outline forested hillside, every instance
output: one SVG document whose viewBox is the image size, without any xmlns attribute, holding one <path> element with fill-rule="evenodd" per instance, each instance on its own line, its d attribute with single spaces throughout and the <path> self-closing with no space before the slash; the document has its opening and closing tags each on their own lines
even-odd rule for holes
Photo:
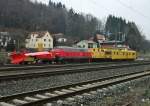
<svg viewBox="0 0 150 106">
<path fill-rule="evenodd" d="M 43 4 L 35 2 L 35 3 L 32 2 L 28 0 L 0 0 L 0 26 L 1 28 L 5 27 L 10 28 L 20 28 L 28 31 L 47 30 L 51 33 L 64 33 L 65 35 L 82 38 L 85 38 L 90 36 L 96 31 L 96 27 L 99 22 L 96 18 L 90 15 L 84 15 L 76 13 L 75 13 L 73 9 L 67 10 L 65 6 L 60 3 L 54 3 L 50 1 L 48 5 Z"/>
<path fill-rule="evenodd" d="M 124 42 L 128 45 L 133 49 L 138 51 L 142 51 L 146 52 L 146 51 L 150 50 L 150 42 L 144 38 L 146 37 L 141 33 L 143 32 L 140 32 L 137 26 L 134 22 L 126 22 L 126 20 L 121 18 L 119 18 L 111 15 L 109 16 L 108 16 L 105 26 L 105 31 L 107 35 L 107 37 L 111 40 L 119 40 Z"/>
<path fill-rule="evenodd" d="M 73 9 L 67 9 L 63 4 L 50 1 L 48 5 L 43 4 L 36 2 L 32 2 L 29 0 L 0 0 L 0 31 L 4 31 L 3 29 L 9 29 L 13 30 L 10 32 L 15 32 L 16 30 L 17 36 L 24 36 L 20 37 L 22 41 L 21 43 L 23 43 L 26 33 L 33 31 L 36 31 L 47 30 L 51 33 L 63 33 L 65 36 L 70 38 L 79 40 L 83 39 L 87 39 L 95 34 L 95 32 L 103 32 L 107 35 L 108 35 L 109 40 L 124 40 L 126 42 L 125 43 L 129 44 L 131 48 L 140 51 L 140 50 L 144 51 L 148 50 L 150 44 L 149 43 L 144 37 L 137 27 L 135 23 L 131 22 L 127 22 L 124 19 L 115 17 L 110 15 L 107 19 L 106 23 L 105 28 L 102 27 L 102 22 L 98 19 L 95 17 L 91 15 L 83 14 L 76 13 Z M 127 35 L 123 39 L 120 37 L 117 37 L 123 34 Z M 18 34 L 18 29 L 19 31 L 19 35 Z M 104 30 L 100 31 L 100 29 Z M 19 39 L 19 37 L 15 37 Z M 119 35 L 117 34 L 120 33 Z"/>
</svg>

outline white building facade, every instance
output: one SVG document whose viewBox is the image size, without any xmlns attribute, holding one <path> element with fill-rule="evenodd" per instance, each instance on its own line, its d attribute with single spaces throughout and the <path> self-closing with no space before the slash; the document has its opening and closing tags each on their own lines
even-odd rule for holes
<svg viewBox="0 0 150 106">
<path fill-rule="evenodd" d="M 33 32 L 29 34 L 26 40 L 26 48 L 33 49 L 42 49 L 40 50 L 45 49 L 52 49 L 53 47 L 53 39 L 49 32 L 47 31 L 42 31 L 38 32 Z"/>
<path fill-rule="evenodd" d="M 93 41 L 85 40 L 83 40 L 79 42 L 74 46 L 81 48 L 87 48 L 85 49 L 92 48 L 97 48 L 97 43 Z"/>
</svg>

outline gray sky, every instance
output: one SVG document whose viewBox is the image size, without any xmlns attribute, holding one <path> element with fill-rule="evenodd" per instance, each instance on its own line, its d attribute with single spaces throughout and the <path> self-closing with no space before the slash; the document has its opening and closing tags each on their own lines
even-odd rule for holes
<svg viewBox="0 0 150 106">
<path fill-rule="evenodd" d="M 51 0 L 57 2 L 61 2 L 66 5 L 67 8 L 71 8 L 72 7 L 76 12 L 80 12 L 92 14 L 94 16 L 95 16 L 100 19 L 104 19 L 110 14 L 121 17 L 125 18 L 126 20 L 135 22 L 143 33 L 144 33 L 149 40 L 150 40 L 150 12 L 149 14 L 150 8 L 150 0 Z M 48 3 L 49 0 L 37 0 L 44 3 Z"/>
</svg>

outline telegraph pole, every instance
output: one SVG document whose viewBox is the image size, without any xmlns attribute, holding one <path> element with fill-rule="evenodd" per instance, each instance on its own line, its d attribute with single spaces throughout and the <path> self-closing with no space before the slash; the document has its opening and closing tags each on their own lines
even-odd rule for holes
<svg viewBox="0 0 150 106">
<path fill-rule="evenodd" d="M 19 45 L 20 47 L 19 40 L 19 39 L 17 39 L 17 48 L 19 52 Z"/>
</svg>

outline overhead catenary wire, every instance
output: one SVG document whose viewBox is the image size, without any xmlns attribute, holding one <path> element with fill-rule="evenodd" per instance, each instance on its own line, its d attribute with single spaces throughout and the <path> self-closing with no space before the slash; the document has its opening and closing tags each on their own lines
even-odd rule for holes
<svg viewBox="0 0 150 106">
<path fill-rule="evenodd" d="M 122 6 L 130 10 L 130 11 L 135 13 L 139 15 L 140 16 L 144 17 L 145 18 L 149 21 L 150 21 L 150 17 L 144 14 L 140 11 L 138 9 L 134 8 L 131 6 L 125 3 L 120 0 L 114 0 L 116 1 Z M 104 9 L 108 11 L 113 11 L 109 9 L 104 6 L 104 5 L 99 4 L 94 0 L 88 0 L 97 7 L 99 7 L 99 5 L 101 5 L 103 8 Z"/>
<path fill-rule="evenodd" d="M 137 14 L 140 16 L 144 17 L 145 18 L 149 21 L 150 21 L 150 17 L 142 13 L 142 12 L 135 8 L 130 5 L 129 5 L 125 3 L 121 1 L 123 0 L 114 0 L 124 7 Z M 97 1 L 93 0 L 87 0 L 90 2 L 94 5 L 95 5 L 96 8 L 99 8 L 99 6 L 103 7 L 103 9 L 112 13 L 112 10 L 107 8 L 106 6 L 99 4 L 101 3 L 97 3 Z M 83 12 L 83 0 L 81 0 L 80 4 L 81 2 L 80 6 L 81 4 L 81 12 Z M 66 3 L 67 0 L 61 0 L 64 1 Z"/>
<path fill-rule="evenodd" d="M 133 12 L 134 12 L 141 16 L 145 18 L 149 21 L 150 21 L 150 17 L 148 16 L 147 16 L 138 10 L 139 9 L 134 8 L 131 6 L 125 3 L 120 0 L 117 0 L 119 4 L 120 4 L 126 8 L 127 8 Z"/>
<path fill-rule="evenodd" d="M 149 16 L 144 14 L 144 13 L 134 7 L 133 7 L 131 5 L 127 4 L 120 0 L 114 0 L 119 3 L 118 4 L 120 4 L 123 7 L 127 8 L 129 10 L 134 13 L 137 16 L 143 17 L 148 24 L 150 22 L 150 17 Z M 111 12 L 112 10 L 108 9 L 108 7 L 106 7 L 105 5 L 101 5 L 101 4 L 94 0 L 89 0 L 91 3 L 94 4 L 96 7 L 99 7 L 99 5 L 101 5 L 103 7 L 103 9 L 107 10 L 107 11 L 110 11 L 112 14 L 113 12 Z M 119 2 L 118 2 L 119 1 Z"/>
<path fill-rule="evenodd" d="M 98 8 L 99 8 L 99 4 L 101 7 L 103 7 L 103 9 L 110 12 L 111 10 L 102 5 L 97 3 L 95 0 L 89 0 L 89 2 L 90 2 Z"/>
</svg>

